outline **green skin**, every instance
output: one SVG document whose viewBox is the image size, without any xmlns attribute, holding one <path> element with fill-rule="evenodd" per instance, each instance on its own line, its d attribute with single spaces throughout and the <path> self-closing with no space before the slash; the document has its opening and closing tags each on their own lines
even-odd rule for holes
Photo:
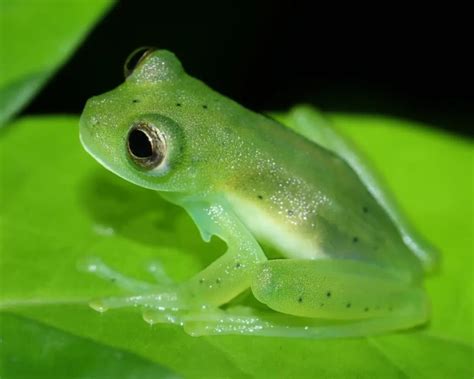
<svg viewBox="0 0 474 379">
<path fill-rule="evenodd" d="M 424 273 L 433 270 L 438 260 L 432 248 L 415 235 L 375 176 L 344 139 L 312 107 L 296 107 L 291 112 L 291 127 L 250 111 L 214 91 L 198 80 L 187 75 L 176 57 L 168 51 L 158 50 L 145 56 L 119 88 L 88 100 L 81 119 L 80 136 L 85 149 L 106 168 L 132 183 L 160 192 L 164 198 L 185 208 L 199 228 L 204 241 L 215 235 L 227 243 L 228 249 L 219 259 L 184 283 L 171 283 L 159 267 L 155 267 L 159 284 L 155 285 L 139 282 L 114 272 L 99 260 L 91 262 L 86 269 L 104 278 L 113 277 L 117 283 L 133 293 L 131 297 L 102 299 L 92 305 L 101 312 L 112 307 L 146 306 L 145 318 L 149 323 L 168 322 L 181 324 L 191 335 L 222 334 L 244 334 L 315 338 L 365 335 L 412 327 L 428 320 L 428 303 L 421 284 Z M 166 144 L 162 150 L 163 160 L 154 167 L 141 168 L 128 148 L 131 129 L 138 125 L 147 125 L 158 133 Z M 221 307 L 249 288 L 257 300 L 268 307 Z M 282 259 L 268 259 L 259 242 L 278 251 Z"/>
</svg>

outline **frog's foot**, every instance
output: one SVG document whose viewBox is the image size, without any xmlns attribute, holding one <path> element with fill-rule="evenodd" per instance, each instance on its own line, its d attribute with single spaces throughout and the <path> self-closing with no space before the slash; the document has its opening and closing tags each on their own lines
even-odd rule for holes
<svg viewBox="0 0 474 379">
<path fill-rule="evenodd" d="M 151 261 L 147 266 L 147 270 L 154 278 L 158 284 L 162 284 L 169 285 L 174 283 L 174 281 L 168 276 L 160 262 L 156 261 Z"/>
<path fill-rule="evenodd" d="M 330 320 L 303 318 L 281 314 L 244 314 L 231 314 L 229 309 L 225 315 L 217 315 L 211 319 L 196 319 L 183 323 L 185 331 L 193 336 L 208 335 L 221 335 L 230 334 L 255 335 L 273 337 L 306 338 L 312 338 L 316 339 L 331 338 L 359 337 L 384 333 L 413 326 L 413 315 L 406 315 L 402 317 L 392 317 L 364 320 Z"/>
<path fill-rule="evenodd" d="M 102 279 L 112 282 L 122 289 L 132 293 L 145 293 L 156 289 L 158 285 L 149 282 L 141 281 L 128 277 L 113 269 L 103 262 L 100 258 L 95 257 L 91 257 L 86 259 L 79 264 L 79 269 L 92 274 Z M 170 278 L 165 272 L 162 266 L 159 262 L 153 261 L 146 266 L 147 270 L 154 278 L 159 285 L 165 285 L 172 284 L 172 280 Z"/>
<path fill-rule="evenodd" d="M 252 335 L 272 337 L 301 338 L 310 338 L 317 339 L 334 338 L 355 337 L 379 334 L 399 329 L 403 325 L 407 328 L 412 326 L 414 314 L 394 315 L 382 318 L 365 320 L 327 320 L 293 316 L 270 311 L 265 311 L 243 306 L 237 306 L 226 310 L 217 309 L 200 311 L 177 312 L 149 310 L 143 313 L 145 321 L 151 324 L 162 323 L 168 323 L 182 326 L 187 333 L 193 336 L 218 335 Z"/>
<path fill-rule="evenodd" d="M 169 308 L 175 308 L 178 300 L 178 294 L 172 290 L 172 281 L 166 274 L 160 263 L 156 262 L 151 262 L 146 268 L 155 279 L 157 283 L 151 283 L 128 277 L 116 271 L 107 265 L 100 259 L 95 258 L 88 258 L 79 265 L 80 270 L 93 274 L 102 279 L 112 282 L 120 288 L 130 293 L 137 294 L 132 296 L 122 297 L 112 297 L 92 301 L 90 305 L 93 309 L 102 312 L 112 308 L 117 308 L 134 306 L 155 307 L 158 309 Z"/>
<path fill-rule="evenodd" d="M 136 295 L 125 297 L 110 297 L 91 301 L 89 304 L 93 309 L 99 312 L 104 312 L 110 309 L 130 307 L 138 307 L 155 309 L 165 311 L 175 311 L 180 309 L 185 302 L 182 301 L 183 296 L 177 291 L 162 289 L 156 294 Z"/>
</svg>

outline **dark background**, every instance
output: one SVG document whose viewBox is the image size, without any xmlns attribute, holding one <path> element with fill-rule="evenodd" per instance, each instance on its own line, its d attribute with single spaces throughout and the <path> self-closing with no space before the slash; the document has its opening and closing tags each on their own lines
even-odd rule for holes
<svg viewBox="0 0 474 379">
<path fill-rule="evenodd" d="M 254 110 L 283 110 L 299 102 L 311 103 L 325 111 L 336 111 L 386 114 L 421 121 L 454 133 L 473 136 L 474 106 L 471 77 L 473 68 L 467 58 L 472 47 L 472 33 L 462 11 L 449 9 L 444 5 L 415 9 L 413 5 L 398 8 L 387 3 L 365 9 L 349 7 L 343 3 L 333 4 L 333 10 L 323 3 L 313 2 L 306 4 L 272 1 L 192 1 L 120 1 L 97 26 L 70 60 L 23 113 L 80 113 L 87 98 L 113 88 L 123 81 L 122 66 L 127 55 L 138 46 L 149 45 L 170 49 L 179 57 L 188 72 L 204 81 L 215 89 Z"/>
</svg>

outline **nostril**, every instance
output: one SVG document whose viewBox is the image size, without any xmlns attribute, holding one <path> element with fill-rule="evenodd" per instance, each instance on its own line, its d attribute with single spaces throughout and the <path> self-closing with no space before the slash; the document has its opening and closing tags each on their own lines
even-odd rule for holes
<svg viewBox="0 0 474 379">
<path fill-rule="evenodd" d="M 92 117 L 90 121 L 93 126 L 95 126 L 100 125 L 100 122 L 98 118 L 96 117 Z"/>
<path fill-rule="evenodd" d="M 100 101 L 98 96 L 88 99 L 84 107 L 81 117 L 81 126 L 86 128 L 95 127 L 101 125 L 102 116 L 96 116 L 101 114 Z"/>
</svg>

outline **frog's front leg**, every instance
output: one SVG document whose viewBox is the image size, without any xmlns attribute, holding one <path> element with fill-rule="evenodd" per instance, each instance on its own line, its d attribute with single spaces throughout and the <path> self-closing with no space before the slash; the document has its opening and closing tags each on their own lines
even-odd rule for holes
<svg viewBox="0 0 474 379">
<path fill-rule="evenodd" d="M 249 287 L 258 263 L 266 261 L 266 257 L 258 244 L 250 233 L 240 221 L 230 212 L 220 205 L 207 206 L 198 204 L 186 204 L 186 208 L 199 226 L 203 236 L 217 235 L 227 243 L 228 249 L 222 256 L 202 271 L 184 283 L 158 286 L 150 288 L 140 282 L 131 281 L 115 273 L 108 275 L 115 278 L 119 285 L 123 282 L 122 286 L 139 294 L 123 298 L 119 297 L 102 299 L 93 303 L 94 308 L 100 310 L 130 306 L 142 306 L 155 309 L 180 311 L 191 309 L 214 308 L 226 303 L 230 300 Z M 138 286 L 134 290 L 133 286 L 136 282 Z M 103 278 L 106 271 L 101 270 Z"/>
</svg>

